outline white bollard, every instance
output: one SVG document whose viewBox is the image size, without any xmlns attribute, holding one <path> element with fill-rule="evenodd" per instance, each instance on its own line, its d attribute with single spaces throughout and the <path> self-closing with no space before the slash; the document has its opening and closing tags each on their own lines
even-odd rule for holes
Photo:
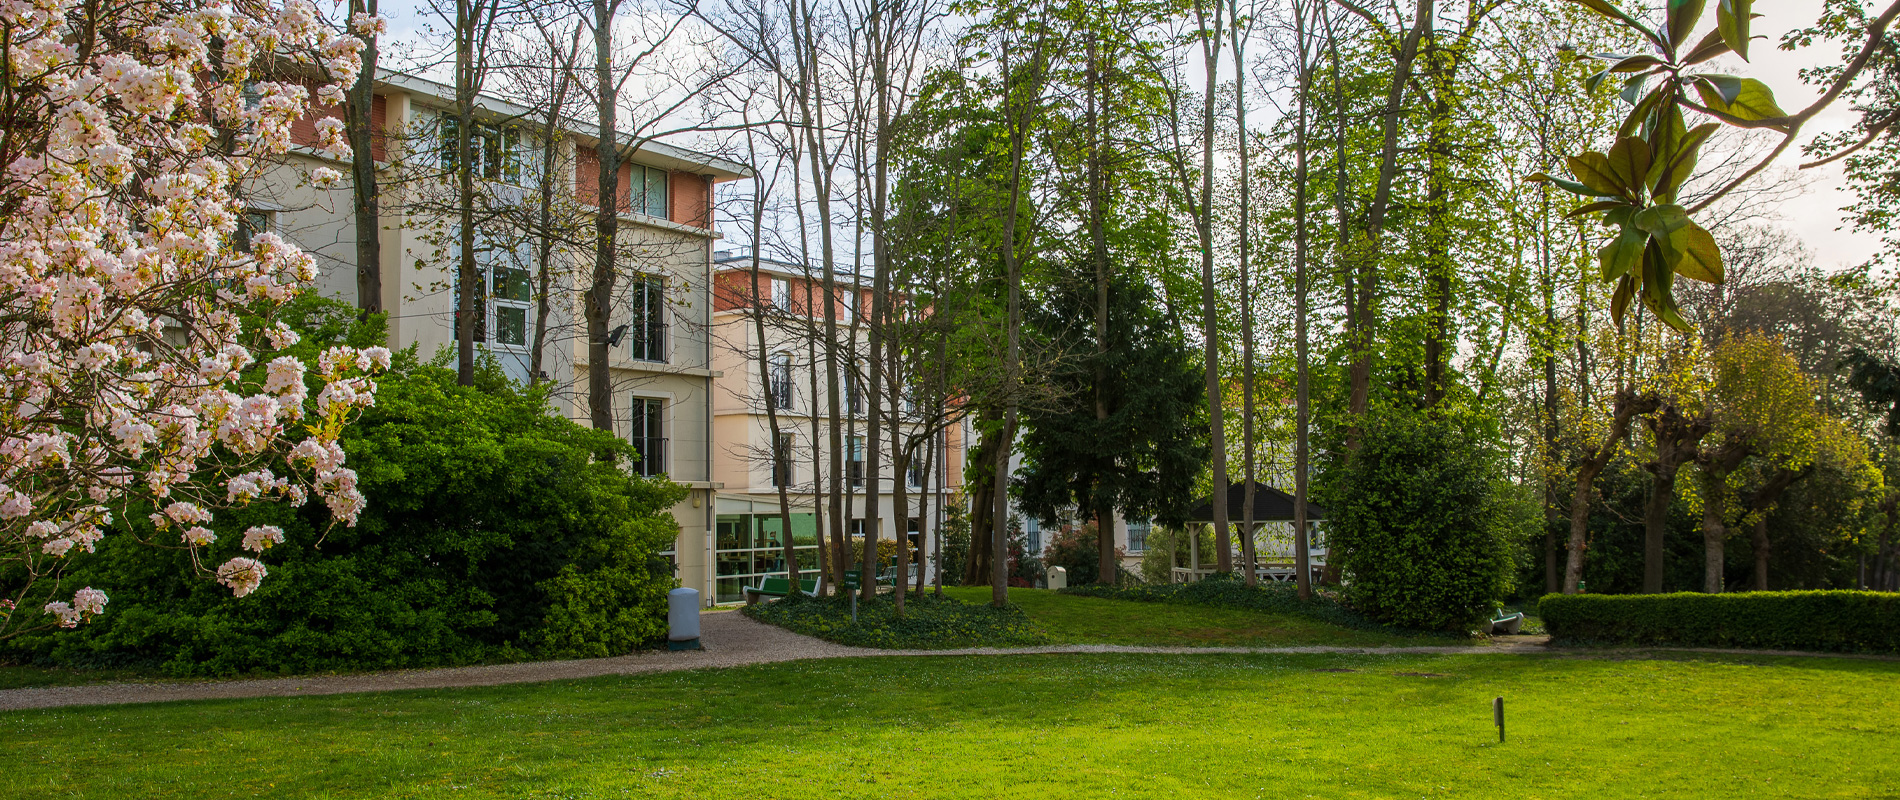
<svg viewBox="0 0 1900 800">
<path fill-rule="evenodd" d="M 669 626 L 668 649 L 676 651 L 702 649 L 700 642 L 700 610 L 699 593 L 696 589 L 683 587 L 671 590 L 668 594 L 669 611 L 668 616 Z"/>
<path fill-rule="evenodd" d="M 1050 567 L 1047 571 L 1047 588 L 1053 591 L 1067 588 L 1068 582 L 1066 568 L 1058 566 Z"/>
</svg>

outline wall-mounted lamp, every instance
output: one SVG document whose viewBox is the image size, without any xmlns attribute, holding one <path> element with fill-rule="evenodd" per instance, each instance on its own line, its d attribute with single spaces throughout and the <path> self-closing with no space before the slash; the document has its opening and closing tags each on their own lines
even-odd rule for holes
<svg viewBox="0 0 1900 800">
<path fill-rule="evenodd" d="M 610 347 L 617 346 L 629 329 L 629 325 L 623 324 L 612 329 L 607 335 L 605 340 L 605 344 Z"/>
</svg>

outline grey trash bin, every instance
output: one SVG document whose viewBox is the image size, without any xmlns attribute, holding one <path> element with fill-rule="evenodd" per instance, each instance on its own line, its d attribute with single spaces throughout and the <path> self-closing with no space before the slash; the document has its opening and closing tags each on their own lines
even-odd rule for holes
<svg viewBox="0 0 1900 800">
<path fill-rule="evenodd" d="M 702 649 L 700 642 L 700 608 L 699 593 L 696 589 L 681 587 L 668 592 L 669 611 L 668 616 L 669 624 L 668 649 L 673 651 Z"/>
</svg>

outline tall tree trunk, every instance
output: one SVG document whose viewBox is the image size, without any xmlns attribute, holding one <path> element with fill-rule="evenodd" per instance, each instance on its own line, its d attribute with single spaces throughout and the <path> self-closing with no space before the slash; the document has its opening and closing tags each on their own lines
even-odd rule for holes
<svg viewBox="0 0 1900 800">
<path fill-rule="evenodd" d="M 1714 594 L 1723 592 L 1726 584 L 1725 569 L 1725 559 L 1727 491 L 1723 477 L 1704 470 L 1702 482 L 1703 519 L 1702 524 L 1705 554 L 1705 565 L 1704 592 Z"/>
<path fill-rule="evenodd" d="M 1628 434 L 1631 422 L 1635 416 L 1653 411 L 1659 401 L 1652 395 L 1638 395 L 1630 388 L 1618 392 L 1614 402 L 1610 427 L 1601 442 L 1590 447 L 1583 453 L 1577 468 L 1575 486 L 1570 509 L 1571 526 L 1563 591 L 1567 594 L 1576 594 L 1582 579 L 1588 531 L 1589 512 L 1594 493 L 1592 482 L 1613 457 L 1617 447 Z"/>
<path fill-rule="evenodd" d="M 544 380 L 547 329 L 551 306 L 553 260 L 555 244 L 554 215 L 561 138 L 555 134 L 561 128 L 572 78 L 571 70 L 579 48 L 581 27 L 575 26 L 568 51 L 558 52 L 552 36 L 547 40 L 554 63 L 550 64 L 550 101 L 543 118 L 537 196 L 537 223 L 540 229 L 535 252 L 535 296 L 536 304 L 530 364 L 530 383 L 537 384 Z"/>
<path fill-rule="evenodd" d="M 1097 31 L 1092 25 L 1088 34 L 1085 97 L 1085 125 L 1087 140 L 1087 207 L 1090 256 L 1095 282 L 1094 334 L 1095 342 L 1092 386 L 1095 416 L 1099 423 L 1109 418 L 1107 360 L 1109 341 L 1109 312 L 1111 276 L 1107 244 L 1106 220 L 1107 192 L 1099 108 L 1106 103 L 1100 74 L 1103 56 Z M 1115 582 L 1114 512 L 1100 501 L 1098 481 L 1095 497 L 1085 506 L 1096 520 L 1098 556 L 1097 583 L 1110 584 Z"/>
<path fill-rule="evenodd" d="M 1245 78 L 1247 70 L 1238 0 L 1230 0 L 1231 34 L 1235 65 L 1235 118 L 1237 135 L 1239 184 L 1238 255 L 1241 306 L 1244 476 L 1241 541 L 1244 581 L 1247 586 L 1256 586 L 1258 578 L 1257 541 L 1254 507 L 1256 489 L 1255 380 L 1254 331 L 1252 304 L 1253 288 L 1250 269 L 1251 180 L 1246 117 L 1247 102 Z"/>
<path fill-rule="evenodd" d="M 1430 127 L 1426 145 L 1428 168 L 1426 199 L 1426 288 L 1429 324 L 1426 329 L 1424 407 L 1438 408 L 1446 396 L 1450 356 L 1456 345 L 1451 332 L 1452 274 L 1450 260 L 1450 235 L 1445 220 L 1449 216 L 1451 143 L 1451 94 L 1457 56 L 1442 51 L 1436 30 L 1426 33 L 1426 57 L 1432 91 Z"/>
<path fill-rule="evenodd" d="M 967 451 L 967 460 L 971 467 L 966 473 L 965 490 L 969 513 L 971 542 L 960 580 L 962 585 L 971 586 L 984 585 L 990 581 L 994 531 L 997 464 L 996 451 L 1001 445 L 1000 419 L 998 427 L 982 426 L 974 447 Z"/>
<path fill-rule="evenodd" d="M 1217 570 L 1224 573 L 1233 572 L 1232 545 L 1227 504 L 1228 481 L 1224 435 L 1218 324 L 1217 291 L 1214 274 L 1213 195 L 1214 152 L 1219 59 L 1223 44 L 1224 5 L 1214 4 L 1211 29 L 1206 18 L 1206 0 L 1197 0 L 1195 7 L 1197 22 L 1201 28 L 1203 63 L 1206 77 L 1201 115 L 1201 167 L 1199 197 L 1195 210 L 1195 223 L 1199 237 L 1202 292 L 1202 327 L 1205 368 L 1205 390 L 1209 406 L 1210 464 L 1213 480 L 1211 497 L 1212 521 L 1215 529 Z"/>
<path fill-rule="evenodd" d="M 762 254 L 758 245 L 763 229 L 765 190 L 760 178 L 756 177 L 752 208 L 752 242 L 750 264 L 751 300 L 757 368 L 761 377 L 768 424 L 770 468 L 779 501 L 779 516 L 782 552 L 786 567 L 790 590 L 796 592 L 799 586 L 800 576 L 791 521 L 789 488 L 792 478 L 790 466 L 792 462 L 791 448 L 782 445 L 779 415 L 779 388 L 775 382 L 779 376 L 772 375 L 765 320 L 768 310 L 760 280 Z M 753 151 L 752 158 L 757 164 L 757 154 Z M 790 309 L 774 309 L 785 314 Z M 789 374 L 783 377 L 788 383 L 791 379 Z"/>
<path fill-rule="evenodd" d="M 1655 458 L 1644 466 L 1652 474 L 1651 491 L 1644 508 L 1644 567 L 1643 592 L 1653 594 L 1663 592 L 1668 511 L 1675 498 L 1675 482 L 1680 466 L 1696 459 L 1700 442 L 1712 429 L 1712 421 L 1705 415 L 1687 417 L 1672 403 L 1664 405 L 1658 413 L 1644 419 L 1654 441 Z"/>
<path fill-rule="evenodd" d="M 1293 515 L 1296 585 L 1300 599 L 1310 599 L 1312 591 L 1310 525 L 1307 503 L 1308 495 L 1310 402 L 1309 303 L 1310 257 L 1308 237 L 1309 107 L 1314 69 L 1308 55 L 1308 37 L 1306 5 L 1295 3 L 1295 40 L 1298 57 L 1297 120 L 1295 131 L 1295 336 L 1296 373 L 1295 422 L 1295 498 Z"/>
<path fill-rule="evenodd" d="M 589 289 L 584 293 L 583 312 L 587 329 L 588 374 L 587 391 L 591 425 L 597 430 L 614 431 L 614 414 L 607 339 L 613 308 L 613 296 L 617 278 L 617 251 L 619 172 L 621 162 L 617 118 L 618 85 L 615 80 L 613 26 L 620 0 L 592 0 L 598 128 L 594 260 Z"/>
<path fill-rule="evenodd" d="M 1420 0 L 1412 27 L 1402 41 L 1381 114 L 1382 143 L 1377 177 L 1372 200 L 1366 211 L 1363 240 L 1346 253 L 1353 264 L 1352 275 L 1357 307 L 1347 320 L 1347 336 L 1350 360 L 1348 410 L 1353 420 L 1347 436 L 1347 449 L 1357 451 L 1361 426 L 1369 405 L 1374 329 L 1377 323 L 1377 300 L 1379 289 L 1379 261 L 1382 257 L 1383 234 L 1391 201 L 1392 186 L 1398 173 L 1399 127 L 1406 88 L 1412 77 L 1412 68 L 1422 39 L 1431 28 L 1435 17 L 1434 0 Z"/>
<path fill-rule="evenodd" d="M 485 288 L 476 259 L 476 234 L 474 208 L 474 108 L 480 81 L 476 38 L 484 5 L 470 0 L 457 0 L 455 69 L 456 155 L 457 217 L 457 267 L 458 309 L 456 319 L 458 385 L 472 386 L 474 382 L 474 345 L 477 327 L 485 322 L 483 297 Z"/>
<path fill-rule="evenodd" d="M 1746 506 L 1750 514 L 1754 516 L 1753 544 L 1754 556 L 1754 591 L 1769 591 L 1768 565 L 1772 555 L 1773 546 L 1768 531 L 1767 518 L 1787 489 L 1813 472 L 1815 467 L 1812 463 L 1798 469 L 1780 467 L 1751 496 Z"/>
<path fill-rule="evenodd" d="M 384 132 L 376 129 L 373 112 L 374 92 L 379 53 L 378 36 L 371 32 L 354 31 L 354 35 L 364 44 L 360 52 L 361 71 L 347 96 L 345 107 L 348 139 L 353 151 L 351 164 L 356 247 L 358 307 L 365 315 L 383 311 L 380 235 L 380 193 L 373 148 L 373 136 Z M 352 18 L 359 14 L 378 15 L 378 0 L 350 0 L 349 13 Z"/>
</svg>

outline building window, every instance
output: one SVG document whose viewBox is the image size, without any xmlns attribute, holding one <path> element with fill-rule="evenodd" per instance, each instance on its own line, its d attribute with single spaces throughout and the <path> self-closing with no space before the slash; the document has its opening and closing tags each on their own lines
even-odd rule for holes
<svg viewBox="0 0 1900 800">
<path fill-rule="evenodd" d="M 495 263 L 489 269 L 494 343 L 525 348 L 528 338 L 528 307 L 531 295 L 529 271 L 510 263 Z"/>
<path fill-rule="evenodd" d="M 844 374 L 847 414 L 855 416 L 864 413 L 865 402 L 862 389 L 862 380 L 859 376 L 859 368 L 863 365 L 850 365 Z"/>
<path fill-rule="evenodd" d="M 1146 550 L 1146 539 L 1152 527 L 1151 523 L 1130 521 L 1126 523 L 1127 537 L 1127 552 L 1132 553 L 1140 553 Z"/>
<path fill-rule="evenodd" d="M 924 469 L 928 460 L 923 454 L 914 452 L 909 460 L 907 470 L 907 485 L 914 488 L 921 488 L 924 484 Z"/>
<path fill-rule="evenodd" d="M 770 282 L 771 298 L 771 304 L 776 308 L 782 311 L 790 311 L 790 290 L 788 281 L 778 278 L 772 278 Z"/>
<path fill-rule="evenodd" d="M 632 316 L 627 340 L 632 352 L 630 357 L 638 361 L 667 362 L 664 280 L 660 276 L 638 275 L 630 284 Z"/>
<path fill-rule="evenodd" d="M 847 440 L 847 454 L 846 467 L 848 485 L 855 487 L 863 486 L 864 479 L 864 438 L 860 436 L 849 436 Z"/>
<path fill-rule="evenodd" d="M 233 248 L 239 252 L 248 253 L 252 252 L 252 241 L 255 236 L 272 230 L 272 212 L 251 209 L 247 209 L 238 220 L 238 225 L 233 237 Z"/>
<path fill-rule="evenodd" d="M 1042 540 L 1039 520 L 1032 516 L 1024 519 L 1023 530 L 1027 541 L 1026 552 L 1032 556 L 1039 556 L 1042 551 Z"/>
<path fill-rule="evenodd" d="M 795 443 L 794 434 L 782 433 L 777 436 L 773 453 L 772 476 L 772 487 L 788 487 L 793 484 L 792 459 Z"/>
<path fill-rule="evenodd" d="M 743 587 L 757 585 L 767 576 L 785 577 L 789 571 L 786 564 L 781 517 L 777 514 L 722 514 L 716 516 L 715 534 L 715 601 L 721 603 L 736 602 L 743 599 Z M 790 514 L 793 554 L 803 580 L 815 577 L 818 543 L 815 517 L 812 513 Z"/>
<path fill-rule="evenodd" d="M 794 399 L 791 360 L 789 354 L 780 352 L 771 356 L 765 388 L 769 395 L 774 408 L 782 410 L 791 408 Z"/>
<path fill-rule="evenodd" d="M 663 219 L 667 218 L 668 172 L 659 168 L 633 164 L 631 172 L 633 185 L 630 189 L 634 201 L 632 210 Z"/>
<path fill-rule="evenodd" d="M 474 176 L 479 179 L 517 185 L 521 183 L 520 137 L 518 131 L 483 122 L 474 122 L 471 144 Z M 439 118 L 439 151 L 441 168 L 446 172 L 458 171 L 458 131 L 460 120 L 444 113 Z"/>
<path fill-rule="evenodd" d="M 656 476 L 666 472 L 666 440 L 664 432 L 664 404 L 662 400 L 649 398 L 633 398 L 631 441 L 637 452 L 634 470 L 644 476 Z"/>
</svg>

